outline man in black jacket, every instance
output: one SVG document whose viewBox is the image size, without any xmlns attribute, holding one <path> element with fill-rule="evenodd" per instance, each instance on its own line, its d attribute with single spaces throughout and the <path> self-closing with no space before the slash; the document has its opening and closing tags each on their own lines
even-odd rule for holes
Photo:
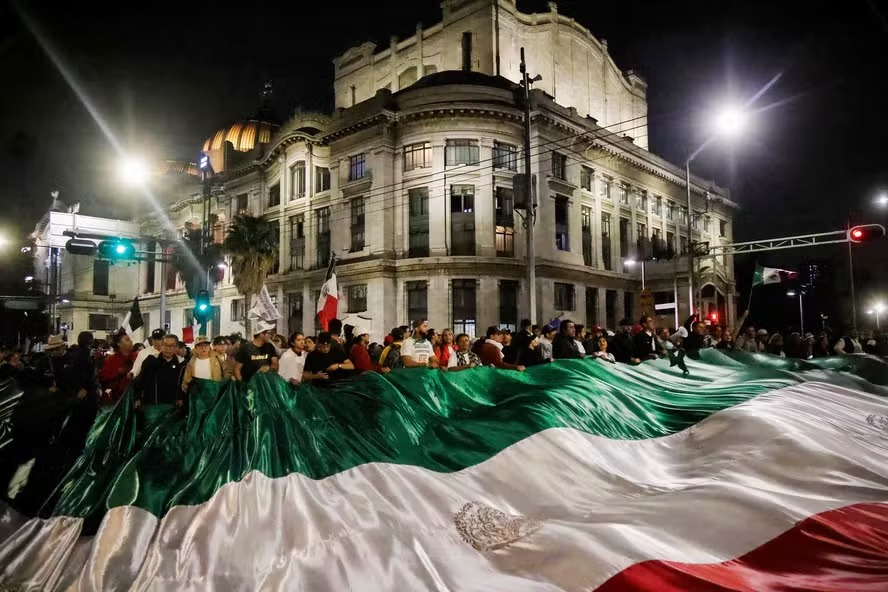
<svg viewBox="0 0 888 592">
<path fill-rule="evenodd" d="M 642 361 L 657 358 L 657 345 L 653 318 L 649 315 L 643 315 L 640 320 L 642 330 L 634 336 L 633 342 L 634 350 L 634 357 Z"/>
<path fill-rule="evenodd" d="M 576 345 L 576 325 L 570 320 L 566 319 L 561 321 L 558 334 L 554 338 L 552 346 L 553 354 L 553 359 L 580 359 L 582 356 Z"/>
<path fill-rule="evenodd" d="M 160 354 L 156 357 L 150 357 L 146 359 L 135 385 L 135 406 L 138 410 L 143 404 L 147 406 L 169 404 L 174 404 L 178 407 L 182 407 L 183 403 L 181 386 L 186 364 L 179 361 L 177 354 L 179 338 L 174 335 L 166 335 L 163 339 Z"/>
<path fill-rule="evenodd" d="M 609 351 L 614 355 L 616 362 L 638 364 L 639 360 L 635 354 L 634 342 L 631 334 L 632 324 L 629 319 L 624 319 L 620 321 L 621 330 L 612 338 L 608 347 Z"/>
</svg>

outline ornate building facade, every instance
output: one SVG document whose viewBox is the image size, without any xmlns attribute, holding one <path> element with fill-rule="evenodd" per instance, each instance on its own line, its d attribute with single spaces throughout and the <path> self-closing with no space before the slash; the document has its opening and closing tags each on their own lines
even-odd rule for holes
<svg viewBox="0 0 888 592">
<path fill-rule="evenodd" d="M 622 317 L 640 315 L 641 275 L 623 262 L 636 255 L 640 237 L 672 247 L 675 258 L 645 264 L 645 280 L 665 324 L 671 326 L 687 312 L 687 260 L 681 255 L 690 241 L 731 242 L 734 205 L 723 188 L 692 177 L 694 231 L 687 237 L 684 170 L 647 151 L 645 83 L 636 75 L 619 71 L 602 43 L 551 4 L 549 14 L 520 14 L 512 0 L 445 0 L 443 21 L 379 52 L 371 43 L 351 49 L 335 60 L 336 110 L 331 114 L 297 113 L 280 127 L 261 120 L 241 122 L 217 132 L 202 146 L 217 174 L 209 203 L 214 239 L 220 242 L 231 219 L 241 211 L 263 216 L 276 223 L 280 254 L 267 284 L 284 317 L 278 331 L 315 331 L 316 301 L 331 252 L 336 254 L 342 316 L 358 316 L 377 341 L 391 328 L 422 316 L 436 327 L 477 334 L 494 323 L 513 327 L 528 314 L 528 289 L 536 291 L 536 320 L 542 324 L 559 315 L 614 328 Z M 529 72 L 544 76 L 532 89 L 531 164 L 538 204 L 535 228 L 536 284 L 527 286 L 524 217 L 515 207 L 514 176 L 523 171 L 523 134 L 517 51 L 526 46 Z M 174 332 L 189 324 L 191 306 L 174 271 L 157 263 L 140 262 L 138 294 L 153 326 L 159 325 L 159 290 L 168 289 L 166 321 Z M 201 186 L 196 180 L 169 195 L 165 211 L 139 219 L 141 235 L 159 237 L 201 222 Z M 696 278 L 703 307 L 730 322 L 733 309 L 733 267 L 731 261 L 706 259 Z M 225 273 L 215 289 L 213 334 L 241 331 L 246 307 Z"/>
</svg>

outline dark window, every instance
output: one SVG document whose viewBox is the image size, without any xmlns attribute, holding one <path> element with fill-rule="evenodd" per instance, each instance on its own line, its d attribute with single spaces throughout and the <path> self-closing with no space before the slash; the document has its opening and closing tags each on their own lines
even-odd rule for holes
<svg viewBox="0 0 888 592">
<path fill-rule="evenodd" d="M 290 246 L 291 266 L 291 270 L 302 270 L 305 266 L 304 262 L 305 256 L 304 214 L 299 214 L 290 218 L 290 233 L 291 241 Z"/>
<path fill-rule="evenodd" d="M 475 165 L 479 164 L 479 146 L 477 140 L 465 139 L 455 139 L 451 140 L 447 140 L 445 150 L 445 166 L 468 165 Z"/>
<path fill-rule="evenodd" d="M 408 190 L 409 212 L 409 257 L 427 257 L 429 253 L 429 217 L 428 206 L 429 196 L 427 187 L 420 187 Z"/>
<path fill-rule="evenodd" d="M 462 59 L 462 69 L 465 73 L 471 71 L 472 67 L 472 32 L 468 31 L 469 32 L 463 32 L 461 41 Z"/>
<path fill-rule="evenodd" d="M 146 274 L 146 278 L 145 293 L 154 293 L 156 289 L 156 254 L 155 256 L 156 244 L 154 241 L 149 241 L 146 246 L 148 253 L 146 264 L 147 265 Z"/>
<path fill-rule="evenodd" d="M 555 245 L 558 250 L 566 251 L 570 251 L 569 236 L 569 202 L 567 197 L 559 196 L 555 196 Z"/>
<path fill-rule="evenodd" d="M 516 331 L 518 322 L 518 295 L 519 285 L 517 281 L 509 280 L 503 280 L 499 282 L 499 326 L 503 328 L 507 328 L 511 331 Z"/>
<path fill-rule="evenodd" d="M 668 232 L 667 230 L 666 237 L 666 246 L 665 244 L 667 250 L 673 250 L 674 252 L 675 246 L 675 236 L 673 232 Z"/>
<path fill-rule="evenodd" d="M 634 292 L 625 291 L 623 296 L 624 304 L 624 317 L 630 319 L 635 319 L 634 308 Z"/>
<path fill-rule="evenodd" d="M 331 246 L 330 237 L 330 211 L 329 207 L 324 207 L 317 210 L 317 226 L 318 230 L 317 243 L 317 267 L 320 268 L 326 267 L 329 263 Z"/>
<path fill-rule="evenodd" d="M 515 171 L 517 170 L 518 154 L 518 150 L 516 146 L 498 142 L 495 142 L 493 149 L 493 163 L 495 169 L 505 169 Z"/>
<path fill-rule="evenodd" d="M 349 181 L 357 180 L 363 178 L 366 173 L 366 153 L 362 153 L 349 157 Z"/>
<path fill-rule="evenodd" d="M 330 170 L 326 167 L 315 166 L 315 192 L 318 193 L 330 190 Z"/>
<path fill-rule="evenodd" d="M 609 178 L 602 178 L 600 182 L 601 191 L 600 192 L 601 198 L 609 200 L 611 199 L 611 194 L 612 180 Z"/>
<path fill-rule="evenodd" d="M 475 247 L 474 185 L 452 185 L 451 190 L 451 225 L 452 255 L 475 255 Z"/>
<path fill-rule="evenodd" d="M 727 221 L 723 220 L 719 220 L 719 237 L 723 237 L 727 236 Z"/>
<path fill-rule="evenodd" d="M 684 255 L 688 253 L 688 240 L 687 236 L 680 236 L 680 254 Z"/>
<path fill-rule="evenodd" d="M 303 198 L 306 194 L 306 165 L 305 161 L 298 161 L 291 169 L 291 198 Z"/>
<path fill-rule="evenodd" d="M 277 183 L 268 188 L 268 208 L 279 206 L 280 204 L 280 185 L 281 184 Z"/>
<path fill-rule="evenodd" d="M 665 216 L 667 220 L 674 220 L 674 204 L 668 200 L 665 204 Z"/>
<path fill-rule="evenodd" d="M 349 313 L 365 312 L 367 309 L 367 284 L 356 284 L 348 287 L 348 291 L 347 294 L 348 300 L 347 304 Z"/>
<path fill-rule="evenodd" d="M 110 266 L 108 261 L 102 260 L 94 260 L 93 275 L 93 295 L 102 296 L 109 296 L 109 280 Z"/>
<path fill-rule="evenodd" d="M 245 309 L 244 302 L 245 302 L 243 298 L 239 298 L 231 301 L 230 306 L 230 321 L 233 322 L 238 323 L 242 322 L 245 316 Z"/>
<path fill-rule="evenodd" d="M 292 332 L 301 329 L 303 323 L 304 313 L 303 292 L 296 292 L 289 295 L 290 312 L 289 317 L 289 330 Z"/>
<path fill-rule="evenodd" d="M 606 318 L 607 328 L 614 329 L 617 327 L 616 311 L 617 293 L 615 290 L 606 290 Z"/>
<path fill-rule="evenodd" d="M 575 310 L 575 288 L 573 284 L 561 283 L 556 282 L 554 285 L 554 308 L 559 311 L 571 311 Z"/>
<path fill-rule="evenodd" d="M 566 180 L 567 172 L 566 174 L 567 156 L 554 151 L 552 153 L 552 164 L 551 173 L 554 178 L 562 180 Z"/>
<path fill-rule="evenodd" d="M 592 209 L 584 205 L 581 209 L 582 241 L 584 265 L 593 266 L 593 261 L 592 223 L 591 221 L 592 215 Z"/>
<path fill-rule="evenodd" d="M 605 270 L 612 270 L 613 266 L 611 254 L 611 216 L 607 213 L 602 213 L 601 218 L 602 257 Z"/>
<path fill-rule="evenodd" d="M 88 330 L 93 331 L 112 332 L 118 330 L 118 324 L 116 316 L 108 314 L 91 314 L 88 315 Z"/>
<path fill-rule="evenodd" d="M 248 204 L 249 206 L 248 194 L 244 193 L 238 195 L 233 202 L 234 210 L 232 213 L 232 217 L 239 215 L 248 214 Z"/>
<path fill-rule="evenodd" d="M 620 255 L 621 259 L 626 259 L 630 257 L 630 220 L 627 218 L 620 218 Z"/>
<path fill-rule="evenodd" d="M 662 215 L 662 198 L 659 196 L 654 196 L 652 206 L 652 214 L 658 217 Z"/>
<path fill-rule="evenodd" d="M 495 243 L 497 256 L 508 257 L 514 257 L 514 223 L 513 200 L 513 193 L 511 189 L 501 187 L 497 187 L 495 199 L 495 215 L 496 219 L 495 232 Z"/>
<path fill-rule="evenodd" d="M 629 187 L 624 184 L 619 184 L 619 200 L 621 205 L 629 206 Z"/>
<path fill-rule="evenodd" d="M 474 338 L 476 331 L 476 282 L 472 279 L 454 279 L 452 282 L 452 315 L 453 321 L 452 326 L 454 334 L 465 333 Z"/>
<path fill-rule="evenodd" d="M 407 309 L 408 318 L 406 320 L 408 325 L 415 320 L 426 320 L 428 316 L 428 309 L 427 305 L 428 297 L 428 283 L 425 281 L 411 281 L 406 283 Z"/>
<path fill-rule="evenodd" d="M 636 198 L 636 208 L 646 212 L 648 204 L 648 195 L 646 191 L 640 190 Z"/>
<path fill-rule="evenodd" d="M 176 289 L 177 272 L 175 266 L 168 264 L 166 267 L 167 270 L 165 282 L 165 289 L 168 291 Z M 170 246 L 166 248 L 166 255 L 168 259 L 170 259 L 175 256 L 175 251 L 174 247 Z"/>
<path fill-rule="evenodd" d="M 597 324 L 597 313 L 598 289 L 594 287 L 587 287 L 585 290 L 586 324 L 589 328 Z"/>
<path fill-rule="evenodd" d="M 351 252 L 361 251 L 365 245 L 365 201 L 363 197 L 357 197 L 352 199 L 351 204 Z"/>
<path fill-rule="evenodd" d="M 592 180 L 595 172 L 591 168 L 584 166 L 581 167 L 580 184 L 581 188 L 587 191 L 592 191 Z"/>
<path fill-rule="evenodd" d="M 430 142 L 423 142 L 410 145 L 404 147 L 404 171 L 409 171 L 420 168 L 427 168 L 432 166 L 432 148 Z"/>
</svg>

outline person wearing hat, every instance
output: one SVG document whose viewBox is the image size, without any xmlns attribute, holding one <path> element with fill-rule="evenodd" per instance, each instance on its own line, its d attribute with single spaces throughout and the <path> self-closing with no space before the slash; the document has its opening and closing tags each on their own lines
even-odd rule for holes
<svg viewBox="0 0 888 592">
<path fill-rule="evenodd" d="M 139 377 L 144 362 L 150 357 L 156 357 L 160 354 L 163 340 L 166 332 L 162 329 L 155 329 L 151 334 L 150 339 L 151 343 L 151 347 L 147 347 L 139 352 L 132 366 L 132 378 Z"/>
<path fill-rule="evenodd" d="M 182 383 L 182 390 L 187 393 L 190 382 L 195 378 L 217 382 L 222 382 L 224 374 L 222 363 L 215 351 L 211 350 L 211 342 L 206 336 L 199 336 L 195 343 L 193 355 L 187 363 Z"/>
<path fill-rule="evenodd" d="M 261 322 L 255 327 L 260 330 L 253 335 L 252 341 L 243 343 L 239 348 L 235 356 L 236 362 L 234 370 L 234 378 L 239 381 L 247 382 L 258 372 L 278 371 L 278 360 L 277 353 L 271 342 L 273 324 Z"/>
</svg>

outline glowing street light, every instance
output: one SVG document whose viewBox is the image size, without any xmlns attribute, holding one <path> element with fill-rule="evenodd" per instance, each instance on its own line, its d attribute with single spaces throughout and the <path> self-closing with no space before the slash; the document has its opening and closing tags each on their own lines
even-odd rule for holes
<svg viewBox="0 0 888 592">
<path fill-rule="evenodd" d="M 124 159 L 120 162 L 118 172 L 121 179 L 124 183 L 131 185 L 139 185 L 143 183 L 147 180 L 149 173 L 149 169 L 146 163 L 141 159 L 134 157 L 129 157 Z"/>
<path fill-rule="evenodd" d="M 876 324 L 876 328 L 880 330 L 880 319 L 881 315 L 885 312 L 888 307 L 886 307 L 885 303 L 880 301 L 874 304 L 873 308 L 867 311 L 867 313 L 875 316 Z"/>
<path fill-rule="evenodd" d="M 875 200 L 876 205 L 884 208 L 888 207 L 888 193 L 881 193 Z"/>
<path fill-rule="evenodd" d="M 735 106 L 726 106 L 716 114 L 714 120 L 714 128 L 719 135 L 727 137 L 734 137 L 741 133 L 746 126 L 748 119 L 748 115 L 746 111 L 739 107 Z"/>
</svg>

